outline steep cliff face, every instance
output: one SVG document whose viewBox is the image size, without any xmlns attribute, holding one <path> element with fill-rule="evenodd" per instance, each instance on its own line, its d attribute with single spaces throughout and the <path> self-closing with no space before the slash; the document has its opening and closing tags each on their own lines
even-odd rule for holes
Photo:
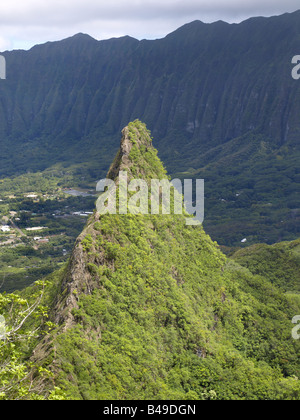
<svg viewBox="0 0 300 420">
<path fill-rule="evenodd" d="M 68 265 L 56 284 L 51 312 L 57 327 L 36 348 L 34 354 L 35 361 L 52 370 L 54 383 L 63 389 L 69 397 L 79 399 L 274 399 L 296 398 L 300 395 L 298 366 L 299 342 L 290 339 L 290 321 L 300 308 L 296 300 L 287 297 L 262 276 L 256 276 L 246 269 L 227 259 L 200 226 L 187 226 L 184 215 L 118 214 L 100 214 L 95 212 L 77 241 Z M 109 171 L 109 176 L 117 182 L 119 169 L 127 170 L 129 176 L 149 180 L 166 178 L 166 172 L 151 143 L 150 135 L 144 124 L 136 121 L 124 129 L 120 149 Z"/>
</svg>

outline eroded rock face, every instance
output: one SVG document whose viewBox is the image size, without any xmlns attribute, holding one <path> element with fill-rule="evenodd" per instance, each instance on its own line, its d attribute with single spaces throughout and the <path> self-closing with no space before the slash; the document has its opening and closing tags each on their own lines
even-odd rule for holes
<svg viewBox="0 0 300 420">
<path fill-rule="evenodd" d="M 124 169 L 129 167 L 130 166 L 130 162 L 129 155 L 132 147 L 132 143 L 129 137 L 129 131 L 128 127 L 125 127 L 122 131 L 122 137 L 119 151 L 116 156 L 108 172 L 107 177 L 109 179 L 115 180 L 117 178 L 119 171 L 124 170 Z"/>
</svg>

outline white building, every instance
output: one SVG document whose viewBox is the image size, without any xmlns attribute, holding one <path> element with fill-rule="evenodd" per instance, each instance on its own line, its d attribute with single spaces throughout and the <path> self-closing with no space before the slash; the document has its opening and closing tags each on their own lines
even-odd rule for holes
<svg viewBox="0 0 300 420">
<path fill-rule="evenodd" d="M 26 231 L 37 231 L 45 229 L 47 229 L 47 227 L 33 227 L 31 228 L 26 228 Z"/>
<path fill-rule="evenodd" d="M 4 225 L 1 227 L 1 231 L 4 232 L 10 232 L 10 227 L 8 225 Z"/>
</svg>

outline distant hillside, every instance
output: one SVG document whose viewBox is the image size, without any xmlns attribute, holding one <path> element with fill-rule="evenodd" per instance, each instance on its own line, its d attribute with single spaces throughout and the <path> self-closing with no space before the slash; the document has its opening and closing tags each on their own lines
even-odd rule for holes
<svg viewBox="0 0 300 420">
<path fill-rule="evenodd" d="M 184 215 L 140 215 L 100 214 L 95 212 L 78 238 L 69 262 L 66 268 L 51 276 L 43 304 L 49 307 L 54 329 L 38 339 L 30 361 L 51 371 L 52 375 L 46 386 L 49 390 L 58 386 L 70 399 L 99 400 L 113 399 L 216 400 L 279 400 L 300 399 L 299 374 L 300 342 L 291 337 L 292 319 L 300 310 L 299 301 L 286 295 L 272 284 L 268 275 L 255 275 L 249 270 L 226 258 L 200 226 L 186 226 Z M 136 121 L 124 129 L 120 150 L 110 168 L 108 176 L 118 182 L 119 169 L 126 170 L 129 177 L 141 177 L 149 183 L 152 178 L 166 179 L 165 170 L 152 145 L 151 138 L 144 124 Z M 30 289 L 24 292 L 24 296 L 34 292 Z"/>
<path fill-rule="evenodd" d="M 141 41 L 128 37 L 98 42 L 87 35 L 80 34 L 62 41 L 37 46 L 28 51 L 4 52 L 7 63 L 7 80 L 0 81 L 0 139 L 1 143 L 0 176 L 5 177 L 28 171 L 43 170 L 56 164 L 63 168 L 71 167 L 84 182 L 91 180 L 95 182 L 106 174 L 110 162 L 117 150 L 120 130 L 131 120 L 138 118 L 146 122 L 156 140 L 155 144 L 170 173 L 182 176 L 200 176 L 206 179 L 206 228 L 222 245 L 237 246 L 246 235 L 249 243 L 262 242 L 272 243 L 282 240 L 291 240 L 299 236 L 299 141 L 300 83 L 291 77 L 291 58 L 299 52 L 300 16 L 299 12 L 270 18 L 254 18 L 237 25 L 220 22 L 207 24 L 197 21 L 187 24 L 162 39 L 153 41 Z"/>
<path fill-rule="evenodd" d="M 300 273 L 299 269 L 300 265 L 300 239 L 296 240 L 297 241 L 279 243 L 272 246 L 264 244 L 258 244 L 236 252 L 232 257 L 237 262 L 241 265 L 246 267 L 255 275 L 260 275 L 265 277 L 275 285 L 286 291 L 300 293 Z"/>
</svg>

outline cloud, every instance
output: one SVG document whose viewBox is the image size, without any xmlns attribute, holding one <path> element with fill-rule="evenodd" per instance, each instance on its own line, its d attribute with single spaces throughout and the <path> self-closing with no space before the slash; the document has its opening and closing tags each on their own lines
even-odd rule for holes
<svg viewBox="0 0 300 420">
<path fill-rule="evenodd" d="M 299 0 L 255 0 L 243 2 L 239 0 L 187 0 L 112 0 L 108 1 L 98 0 L 10 0 L 1 5 L 0 14 L 0 51 L 4 48 L 26 48 L 38 43 L 65 38 L 79 32 L 85 32 L 98 39 L 104 39 L 126 35 L 130 35 L 139 39 L 146 38 L 160 38 L 184 24 L 197 19 L 207 22 L 211 22 L 220 19 L 230 22 L 239 22 L 251 16 L 269 16 L 297 10 L 299 6 Z"/>
<path fill-rule="evenodd" d="M 0 51 L 3 51 L 11 48 L 11 43 L 9 39 L 4 38 L 0 36 Z"/>
</svg>

